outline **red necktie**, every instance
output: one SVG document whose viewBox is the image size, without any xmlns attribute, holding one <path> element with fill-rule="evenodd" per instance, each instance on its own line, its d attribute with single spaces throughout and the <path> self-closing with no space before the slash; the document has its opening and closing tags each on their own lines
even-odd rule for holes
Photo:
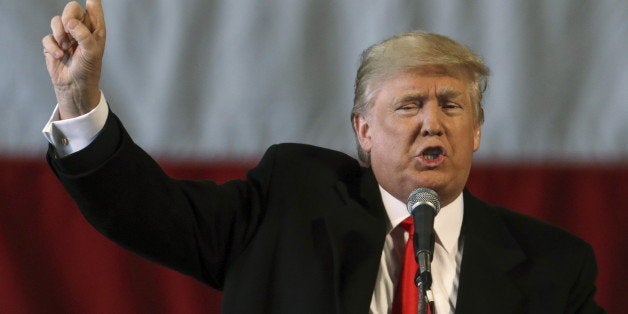
<svg viewBox="0 0 628 314">
<path fill-rule="evenodd" d="M 418 310 L 418 299 L 419 295 L 417 286 L 415 285 L 414 280 L 418 267 L 414 257 L 413 239 L 414 233 L 414 224 L 411 216 L 403 220 L 400 225 L 409 233 L 409 238 L 406 244 L 404 255 L 404 259 L 401 270 L 399 281 L 397 286 L 397 290 L 393 304 L 392 314 L 417 314 Z M 428 307 L 428 314 L 432 313 L 430 305 Z"/>
</svg>

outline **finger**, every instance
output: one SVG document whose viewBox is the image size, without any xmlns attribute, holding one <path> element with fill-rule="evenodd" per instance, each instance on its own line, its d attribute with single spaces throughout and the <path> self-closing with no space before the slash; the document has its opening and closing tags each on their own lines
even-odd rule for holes
<svg viewBox="0 0 628 314">
<path fill-rule="evenodd" d="M 50 27 L 51 25 L 52 35 L 53 38 L 59 46 L 63 49 L 67 49 L 69 44 L 70 39 L 68 37 L 61 21 L 61 17 L 60 16 L 56 16 L 51 19 Z"/>
<path fill-rule="evenodd" d="M 62 23 L 66 31 L 68 39 L 67 44 L 68 45 L 62 44 L 62 48 L 66 50 L 75 45 L 75 41 L 73 37 L 69 32 L 67 24 L 69 20 L 76 19 L 83 22 L 85 13 L 83 9 L 79 3 L 75 1 L 73 1 L 66 4 L 62 13 L 61 17 Z"/>
<path fill-rule="evenodd" d="M 91 48 L 93 41 L 92 35 L 89 29 L 83 23 L 76 19 L 69 19 L 67 23 L 64 24 L 66 29 L 73 38 L 77 41 L 79 45 L 87 49 Z"/>
<path fill-rule="evenodd" d="M 51 78 L 56 74 L 53 74 L 57 71 L 55 69 L 57 68 L 61 61 L 50 53 L 48 52 L 44 49 L 44 56 L 47 70 Z"/>
<path fill-rule="evenodd" d="M 60 59 L 64 54 L 63 50 L 59 47 L 58 43 L 55 39 L 52 34 L 49 34 L 42 39 L 42 43 L 44 50 L 44 54 L 49 55 L 51 57 L 56 59 Z"/>
<path fill-rule="evenodd" d="M 87 15 L 89 22 L 91 22 L 91 29 L 95 35 L 101 37 L 105 37 L 105 31 L 106 27 L 105 26 L 104 13 L 101 1 L 99 0 L 87 0 L 86 5 Z"/>
<path fill-rule="evenodd" d="M 66 24 L 69 19 L 73 18 L 82 21 L 84 17 L 85 13 L 85 12 L 79 3 L 75 1 L 72 1 L 67 4 L 64 8 L 62 15 L 61 15 L 63 23 Z"/>
<path fill-rule="evenodd" d="M 61 16 L 62 22 L 62 23 L 65 27 L 70 19 L 75 19 L 79 21 L 83 21 L 84 19 L 85 12 L 81 6 L 75 1 L 73 1 L 68 3 L 65 7 Z"/>
</svg>

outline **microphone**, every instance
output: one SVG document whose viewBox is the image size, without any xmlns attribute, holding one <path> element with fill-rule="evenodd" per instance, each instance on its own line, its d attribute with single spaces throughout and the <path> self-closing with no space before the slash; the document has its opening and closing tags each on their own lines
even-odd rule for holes
<svg viewBox="0 0 628 314">
<path fill-rule="evenodd" d="M 434 218 L 440 209 L 440 201 L 436 192 L 427 188 L 417 188 L 408 196 L 407 209 L 413 217 L 415 230 L 413 240 L 415 255 L 415 259 L 419 266 L 419 270 L 415 278 L 415 284 L 427 290 L 431 288 L 432 281 L 431 270 L 431 265 L 434 243 Z"/>
</svg>

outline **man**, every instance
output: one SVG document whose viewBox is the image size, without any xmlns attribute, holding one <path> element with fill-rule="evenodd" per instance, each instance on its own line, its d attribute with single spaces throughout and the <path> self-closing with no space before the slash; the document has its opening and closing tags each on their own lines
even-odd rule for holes
<svg viewBox="0 0 628 314">
<path fill-rule="evenodd" d="M 435 220 L 436 237 L 433 260 L 435 313 L 594 313 L 602 311 L 594 302 L 596 267 L 591 246 L 566 232 L 508 210 L 487 205 L 464 190 L 474 153 L 479 147 L 483 117 L 481 101 L 488 69 L 469 49 L 445 37 L 422 32 L 407 33 L 389 39 L 364 51 L 356 80 L 356 94 L 352 117 L 361 163 L 342 153 L 307 145 L 285 144 L 272 146 L 245 179 L 218 185 L 210 181 L 191 182 L 170 179 L 131 139 L 100 93 L 99 80 L 106 35 L 101 2 L 89 0 L 85 11 L 74 1 L 51 21 L 52 34 L 43 38 L 45 61 L 59 102 L 51 121 L 43 130 L 51 143 L 48 155 L 50 165 L 81 209 L 87 220 L 106 236 L 141 255 L 193 277 L 223 291 L 223 310 L 228 313 L 396 313 L 404 302 L 398 298 L 404 246 L 409 234 L 401 225 L 408 215 L 404 203 L 412 190 L 422 186 L 436 191 L 443 206 Z"/>
</svg>

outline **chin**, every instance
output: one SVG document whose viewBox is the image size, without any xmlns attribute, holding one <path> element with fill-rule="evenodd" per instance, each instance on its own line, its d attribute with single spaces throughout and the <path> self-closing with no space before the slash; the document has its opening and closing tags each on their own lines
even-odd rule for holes
<svg viewBox="0 0 628 314">
<path fill-rule="evenodd" d="M 435 190 L 443 187 L 451 180 L 446 178 L 447 177 L 437 171 L 429 170 L 431 171 L 422 171 L 416 176 L 417 180 L 415 179 L 416 187 L 421 187 L 430 188 Z"/>
</svg>

